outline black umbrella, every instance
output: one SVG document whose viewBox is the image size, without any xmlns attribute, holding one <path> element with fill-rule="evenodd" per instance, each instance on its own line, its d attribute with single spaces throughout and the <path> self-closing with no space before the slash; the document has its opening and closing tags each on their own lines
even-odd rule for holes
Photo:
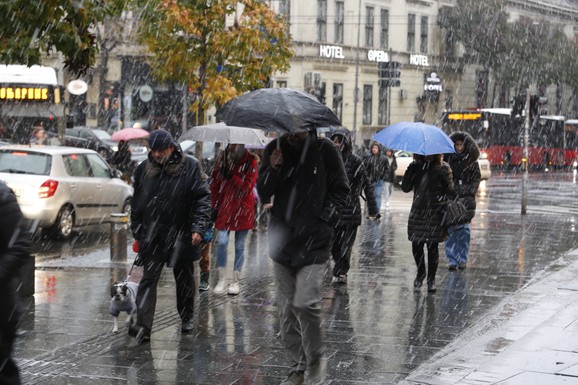
<svg viewBox="0 0 578 385">
<path fill-rule="evenodd" d="M 216 117 L 219 121 L 223 121 L 228 125 L 247 127 L 256 127 L 268 130 L 291 132 L 304 129 L 314 129 L 318 127 L 333 126 L 341 126 L 340 121 L 328 107 L 322 104 L 312 95 L 296 90 L 285 88 L 263 88 L 237 97 L 231 100 L 217 110 Z"/>
</svg>

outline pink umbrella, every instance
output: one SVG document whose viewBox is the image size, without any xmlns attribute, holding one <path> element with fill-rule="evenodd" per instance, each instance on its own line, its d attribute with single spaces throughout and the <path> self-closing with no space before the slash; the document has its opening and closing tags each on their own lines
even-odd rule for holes
<svg viewBox="0 0 578 385">
<path fill-rule="evenodd" d="M 129 127 L 131 128 L 125 128 L 115 132 L 112 134 L 111 139 L 114 141 L 122 141 L 120 140 L 128 141 L 128 140 L 144 138 L 149 136 L 149 132 L 141 128 Z"/>
</svg>

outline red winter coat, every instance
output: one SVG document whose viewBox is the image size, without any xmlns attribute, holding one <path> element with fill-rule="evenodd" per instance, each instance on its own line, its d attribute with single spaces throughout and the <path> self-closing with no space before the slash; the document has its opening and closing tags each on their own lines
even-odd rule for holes
<svg viewBox="0 0 578 385">
<path fill-rule="evenodd" d="M 211 192 L 212 206 L 219 211 L 215 222 L 215 228 L 219 230 L 241 231 L 253 229 L 254 225 L 254 203 L 253 188 L 255 187 L 257 176 L 257 165 L 256 158 L 245 149 L 243 157 L 232 168 L 228 180 L 225 176 L 226 172 L 221 172 L 221 168 L 223 161 L 223 155 L 216 162 L 213 170 L 211 184 Z"/>
</svg>

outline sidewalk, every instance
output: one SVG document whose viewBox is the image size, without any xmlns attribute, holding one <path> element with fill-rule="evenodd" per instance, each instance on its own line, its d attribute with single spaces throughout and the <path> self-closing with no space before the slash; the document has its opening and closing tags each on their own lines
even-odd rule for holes
<svg viewBox="0 0 578 385">
<path fill-rule="evenodd" d="M 479 385 L 486 384 L 530 385 L 535 384 L 578 384 L 578 260 L 556 272 L 538 277 L 528 284 L 524 289 L 503 301 L 494 312 L 490 313 L 474 326 L 416 370 L 401 383 L 405 385 L 416 384 L 442 385 L 455 384 Z M 578 256 L 578 249 L 568 253 L 567 258 Z"/>
</svg>

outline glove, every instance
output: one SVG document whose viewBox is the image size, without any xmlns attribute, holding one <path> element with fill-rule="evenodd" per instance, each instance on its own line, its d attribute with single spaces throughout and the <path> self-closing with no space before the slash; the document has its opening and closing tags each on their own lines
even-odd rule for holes
<svg viewBox="0 0 578 385">
<path fill-rule="evenodd" d="M 132 245 L 132 250 L 136 253 L 138 253 L 140 249 L 140 244 L 138 240 L 135 240 Z"/>
</svg>

